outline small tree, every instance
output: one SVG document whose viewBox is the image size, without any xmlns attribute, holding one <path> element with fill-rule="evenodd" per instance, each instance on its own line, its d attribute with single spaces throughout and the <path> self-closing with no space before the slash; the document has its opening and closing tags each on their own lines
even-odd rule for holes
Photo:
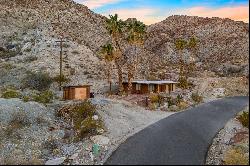
<svg viewBox="0 0 250 166">
<path fill-rule="evenodd" d="M 118 15 L 116 13 L 113 17 L 113 15 L 109 15 L 109 19 L 107 19 L 106 24 L 106 28 L 111 36 L 112 42 L 114 47 L 115 61 L 114 59 L 118 72 L 118 77 L 119 89 L 120 95 L 123 90 L 122 79 L 123 79 L 122 72 L 122 65 L 121 61 L 122 57 L 122 51 L 120 46 L 120 42 L 122 34 L 122 30 L 124 26 L 125 25 L 123 21 L 118 19 Z"/>
<path fill-rule="evenodd" d="M 137 47 L 143 45 L 144 43 L 145 31 L 146 27 L 144 23 L 141 22 L 136 20 L 132 20 L 127 26 L 128 34 L 127 40 L 132 47 L 134 48 L 133 51 L 135 56 L 130 56 L 127 63 L 128 67 L 128 93 L 131 93 L 132 87 L 132 80 L 134 77 L 135 72 L 137 67 L 138 61 L 137 51 Z"/>
<path fill-rule="evenodd" d="M 109 88 L 109 92 L 111 95 L 112 87 L 111 74 L 112 66 L 112 62 L 115 60 L 114 49 L 112 45 L 113 44 L 107 44 L 103 46 L 102 45 L 100 53 L 102 57 L 103 57 L 105 61 L 107 66 L 108 66 L 108 82 L 110 87 Z"/>
<path fill-rule="evenodd" d="M 194 71 L 195 67 L 194 61 L 191 61 L 197 56 L 195 55 L 197 50 L 198 41 L 195 37 L 191 37 L 193 38 L 190 38 L 188 43 L 187 46 L 188 50 L 190 51 L 191 55 L 190 59 L 192 59 L 189 64 L 188 69 L 188 73 L 190 73 Z"/>
<path fill-rule="evenodd" d="M 179 62 L 180 68 L 179 81 L 181 86 L 179 87 L 183 88 L 187 88 L 187 80 L 186 71 L 184 71 L 185 69 L 185 65 L 183 55 L 183 50 L 186 49 L 187 45 L 187 42 L 186 41 L 182 39 L 178 39 L 175 43 L 176 50 L 179 52 Z"/>
</svg>

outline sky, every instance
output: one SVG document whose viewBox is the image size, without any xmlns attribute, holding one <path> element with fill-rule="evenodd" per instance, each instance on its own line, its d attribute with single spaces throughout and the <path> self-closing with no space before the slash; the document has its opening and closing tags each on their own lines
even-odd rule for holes
<svg viewBox="0 0 250 166">
<path fill-rule="evenodd" d="M 249 0 L 73 0 L 86 6 L 93 11 L 97 13 L 101 14 L 105 16 L 113 15 L 117 13 L 121 19 L 125 20 L 128 18 L 136 18 L 141 21 L 148 25 L 161 21 L 172 15 L 184 15 L 206 17 L 212 17 L 229 18 L 234 20 L 239 21 L 249 22 Z"/>
</svg>

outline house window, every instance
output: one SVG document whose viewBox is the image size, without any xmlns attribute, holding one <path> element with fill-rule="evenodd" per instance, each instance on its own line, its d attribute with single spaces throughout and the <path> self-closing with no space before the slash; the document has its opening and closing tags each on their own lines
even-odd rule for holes
<svg viewBox="0 0 250 166">
<path fill-rule="evenodd" d="M 149 85 L 149 91 L 151 92 L 155 91 L 155 86 L 153 85 Z"/>
<path fill-rule="evenodd" d="M 141 90 L 141 84 L 136 84 L 136 90 L 139 91 Z"/>
</svg>

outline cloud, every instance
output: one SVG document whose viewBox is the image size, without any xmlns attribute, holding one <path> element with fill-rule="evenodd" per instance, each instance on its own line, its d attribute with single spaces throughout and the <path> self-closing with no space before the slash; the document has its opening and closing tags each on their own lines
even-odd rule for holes
<svg viewBox="0 0 250 166">
<path fill-rule="evenodd" d="M 106 16 L 117 13 L 121 19 L 125 20 L 128 18 L 136 18 L 141 21 L 148 25 L 159 22 L 167 18 L 168 16 L 173 15 L 187 15 L 191 16 L 208 17 L 212 17 L 229 18 L 233 20 L 240 21 L 248 22 L 249 17 L 248 6 L 223 7 L 219 8 L 211 8 L 200 6 L 198 7 L 193 7 L 185 9 L 163 9 L 165 10 L 158 8 L 142 8 L 122 9 L 118 9 L 106 11 L 105 13 L 100 13 Z"/>
<path fill-rule="evenodd" d="M 160 11 L 158 9 L 148 8 L 138 8 L 134 9 L 122 9 L 112 10 L 105 13 L 102 13 L 103 15 L 108 16 L 109 14 L 113 14 L 117 13 L 121 19 L 126 20 L 128 18 L 136 18 L 141 21 L 148 25 L 162 20 L 163 19 L 165 19 L 157 13 Z"/>
<path fill-rule="evenodd" d="M 93 9 L 101 7 L 108 4 L 118 3 L 119 2 L 123 0 L 75 0 L 75 1 L 84 5 L 91 9 Z"/>
<path fill-rule="evenodd" d="M 217 9 L 205 7 L 199 6 L 201 7 L 195 7 L 187 9 L 185 13 L 187 15 L 197 16 L 204 17 L 216 17 L 225 18 L 229 18 L 233 20 L 240 21 L 248 22 L 249 18 L 249 7 L 247 6 L 241 6 L 229 7 L 215 8 Z"/>
</svg>

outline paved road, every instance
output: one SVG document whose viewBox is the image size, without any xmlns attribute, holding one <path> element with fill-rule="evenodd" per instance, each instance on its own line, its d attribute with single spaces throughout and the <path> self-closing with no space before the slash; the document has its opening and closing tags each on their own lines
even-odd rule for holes
<svg viewBox="0 0 250 166">
<path fill-rule="evenodd" d="M 156 164 L 158 165 L 169 164 L 200 165 L 205 163 L 205 160 L 208 149 L 213 139 L 219 130 L 224 127 L 226 123 L 247 105 L 249 104 L 248 97 L 233 97 L 218 100 L 203 104 L 197 107 L 175 114 L 160 121 L 150 126 L 131 137 L 122 144 L 111 156 L 105 163 L 107 165 L 119 165 L 124 164 L 129 165 L 133 164 L 142 165 L 152 165 Z"/>
</svg>

